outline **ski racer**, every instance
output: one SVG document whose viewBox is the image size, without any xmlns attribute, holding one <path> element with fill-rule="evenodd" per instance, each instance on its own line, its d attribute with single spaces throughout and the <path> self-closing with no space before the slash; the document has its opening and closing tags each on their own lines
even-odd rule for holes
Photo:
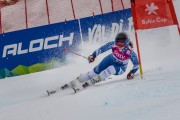
<svg viewBox="0 0 180 120">
<path fill-rule="evenodd" d="M 108 42 L 108 43 L 96 50 L 88 57 L 89 64 L 90 63 L 94 62 L 95 58 L 99 55 L 111 49 L 112 51 L 112 53 L 108 55 L 92 70 L 86 73 L 79 75 L 76 79 L 61 87 L 63 89 L 69 87 L 75 89 L 82 89 L 90 85 L 94 85 L 96 83 L 104 80 L 112 75 L 121 75 L 126 71 L 129 60 L 129 59 L 132 61 L 133 65 L 133 67 L 127 75 L 127 79 L 133 79 L 134 77 L 135 72 L 139 69 L 139 64 L 138 59 L 136 54 L 133 50 L 133 45 L 128 36 L 127 33 L 123 32 L 119 32 L 115 38 L 115 41 Z"/>
</svg>

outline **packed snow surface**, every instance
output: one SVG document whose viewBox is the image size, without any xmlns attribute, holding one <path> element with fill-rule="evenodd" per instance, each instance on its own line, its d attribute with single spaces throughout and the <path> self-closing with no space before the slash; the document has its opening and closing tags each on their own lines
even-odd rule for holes
<svg viewBox="0 0 180 120">
<path fill-rule="evenodd" d="M 42 72 L 0 80 L 0 120 L 93 120 L 167 120 L 179 120 L 180 118 L 180 74 L 180 38 L 176 26 L 154 29 L 142 31 L 138 31 L 139 41 L 143 70 L 143 80 L 140 76 L 138 71 L 136 77 L 132 80 L 126 80 L 126 75 L 132 67 L 132 64 L 130 63 L 126 72 L 121 76 L 113 76 L 105 81 L 99 83 L 76 94 L 71 94 L 64 92 L 59 92 L 49 97 L 45 94 L 47 89 L 54 89 L 58 88 L 65 83 L 75 79 L 80 74 L 88 71 L 94 68 L 102 59 L 107 53 L 100 55 L 93 64 L 89 64 L 86 59 L 73 55 L 68 56 L 69 64 L 59 68 Z M 98 44 L 92 44 L 86 45 L 86 44 L 82 46 L 80 55 L 88 56 L 101 45 Z M 132 42 L 136 43 L 132 32 L 131 36 Z M 180 2 L 176 1 L 178 5 Z M 136 45 L 135 50 L 136 52 Z"/>
</svg>

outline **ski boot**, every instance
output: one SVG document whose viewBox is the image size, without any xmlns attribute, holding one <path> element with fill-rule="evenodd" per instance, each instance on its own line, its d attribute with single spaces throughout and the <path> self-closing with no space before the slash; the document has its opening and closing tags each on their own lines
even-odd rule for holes
<svg viewBox="0 0 180 120">
<path fill-rule="evenodd" d="M 102 81 L 98 75 L 97 77 L 93 78 L 92 78 L 83 84 L 82 85 L 83 88 L 88 88 L 86 87 L 91 86 L 95 84 L 100 82 L 101 81 Z"/>
<path fill-rule="evenodd" d="M 66 84 L 62 86 L 61 87 L 62 90 L 69 88 L 68 84 Z"/>
</svg>

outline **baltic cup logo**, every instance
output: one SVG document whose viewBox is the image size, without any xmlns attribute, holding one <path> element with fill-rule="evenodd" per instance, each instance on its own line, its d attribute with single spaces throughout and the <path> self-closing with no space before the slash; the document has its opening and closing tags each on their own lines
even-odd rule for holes
<svg viewBox="0 0 180 120">
<path fill-rule="evenodd" d="M 159 10 L 160 12 L 162 8 L 160 9 L 157 5 L 156 6 L 154 2 L 151 2 L 149 6 L 149 4 L 146 4 L 146 8 L 145 11 L 146 13 L 144 14 L 147 14 L 145 19 L 142 19 L 142 23 L 143 25 L 154 24 L 163 24 L 167 23 L 167 18 L 163 18 L 159 16 L 158 11 Z"/>
<path fill-rule="evenodd" d="M 157 10 L 159 9 L 158 6 L 154 6 L 156 5 L 152 2 L 150 5 L 150 7 L 147 3 L 146 6 L 147 8 L 144 10 L 148 12 L 148 15 L 151 15 L 152 13 L 156 15 L 158 15 L 156 11 Z"/>
</svg>

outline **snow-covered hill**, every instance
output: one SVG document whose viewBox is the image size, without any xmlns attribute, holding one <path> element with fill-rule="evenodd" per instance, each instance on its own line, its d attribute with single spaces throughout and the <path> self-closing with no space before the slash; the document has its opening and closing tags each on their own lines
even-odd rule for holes
<svg viewBox="0 0 180 120">
<path fill-rule="evenodd" d="M 125 79 L 127 72 L 131 69 L 132 65 L 130 64 L 126 73 L 122 76 L 113 76 L 113 78 L 80 92 L 77 94 L 66 94 L 60 92 L 49 97 L 46 96 L 46 90 L 56 88 L 65 83 L 75 78 L 82 73 L 92 69 L 97 64 L 98 64 L 105 55 L 99 56 L 94 63 L 90 64 L 84 59 L 77 56 L 69 57 L 70 64 L 62 67 L 62 68 L 21 76 L 0 80 L 0 120 L 92 120 L 147 120 L 180 120 L 180 93 L 179 95 L 180 87 L 180 54 L 180 39 L 175 26 L 169 27 L 148 30 L 144 31 L 138 31 L 141 53 L 144 75 L 144 79 L 142 79 L 138 76 L 132 80 L 127 80 Z M 84 45 L 82 48 L 82 54 L 86 56 L 90 55 L 100 45 L 95 45 Z M 176 6 L 180 5 L 180 1 L 175 0 Z M 132 34 L 132 40 L 134 38 Z M 178 13 L 180 13 L 179 9 Z"/>
<path fill-rule="evenodd" d="M 180 87 L 180 63 L 179 65 L 180 58 L 179 54 L 180 48 L 180 41 L 176 38 L 174 32 L 174 38 L 170 39 L 166 33 L 164 36 L 162 32 L 168 33 L 169 29 L 172 32 L 173 28 L 164 28 L 151 31 L 147 31 L 139 34 L 141 37 L 145 37 L 147 38 L 141 41 L 143 50 L 142 53 L 144 73 L 144 78 L 142 81 L 138 75 L 134 80 L 125 80 L 125 75 L 121 76 L 115 77 L 104 82 L 100 83 L 93 87 L 85 90 L 74 95 L 65 95 L 60 92 L 49 97 L 45 96 L 47 91 L 45 90 L 58 87 L 64 83 L 73 79 L 78 75 L 91 69 L 101 60 L 101 55 L 94 64 L 89 64 L 86 60 L 74 56 L 71 60 L 71 64 L 58 69 L 17 77 L 4 79 L 0 81 L 0 119 L 5 120 L 47 120 L 57 120 L 61 119 L 68 120 L 72 120 L 76 119 L 83 120 L 88 120 L 92 119 L 97 120 L 106 120 L 110 119 L 115 120 L 157 120 L 163 119 L 164 120 L 178 120 L 180 117 L 179 113 L 180 109 L 180 93 L 179 95 Z M 91 45 L 83 48 L 82 54 L 88 55 L 99 46 Z M 152 38 L 149 34 L 149 32 L 154 34 Z M 155 37 L 155 31 L 162 35 L 156 34 Z M 159 37 L 163 39 L 159 41 Z M 152 44 L 154 40 L 156 43 Z"/>
</svg>

